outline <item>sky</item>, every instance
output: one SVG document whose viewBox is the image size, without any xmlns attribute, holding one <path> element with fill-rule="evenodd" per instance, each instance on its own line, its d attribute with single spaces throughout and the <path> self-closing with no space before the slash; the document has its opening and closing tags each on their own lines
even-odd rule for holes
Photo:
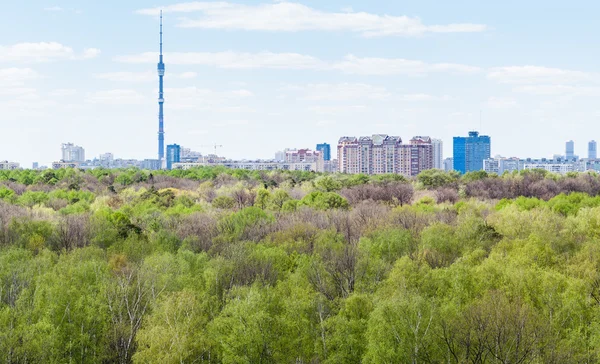
<svg viewBox="0 0 600 364">
<path fill-rule="evenodd" d="M 600 140 L 600 44 L 599 2 L 544 0 L 488 2 L 477 0 L 362 1 L 352 0 L 302 1 L 243 1 L 193 2 L 161 1 L 26 0 L 3 3 L 3 34 L 0 40 L 0 160 L 16 161 L 29 168 L 34 161 L 46 165 L 61 158 L 60 143 L 71 142 L 84 147 L 88 159 L 110 151 L 117 158 L 157 158 L 158 39 L 159 9 L 164 10 L 165 108 L 166 144 L 176 143 L 207 154 L 215 151 L 210 145 L 219 144 L 218 154 L 237 159 L 273 158 L 275 151 L 287 148 L 314 148 L 317 143 L 328 142 L 335 149 L 339 137 L 379 134 L 398 135 L 405 141 L 419 134 L 443 139 L 445 158 L 452 155 L 452 138 L 476 129 L 492 137 L 492 154 L 510 157 L 547 157 L 564 152 L 566 140 L 575 140 L 575 153 L 586 157 L 588 140 Z"/>
</svg>

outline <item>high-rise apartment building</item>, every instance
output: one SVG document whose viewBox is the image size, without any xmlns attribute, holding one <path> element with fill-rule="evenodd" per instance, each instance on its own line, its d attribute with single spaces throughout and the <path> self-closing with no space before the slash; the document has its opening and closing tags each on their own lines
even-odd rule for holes
<svg viewBox="0 0 600 364">
<path fill-rule="evenodd" d="M 421 171 L 432 169 L 433 167 L 434 158 L 433 147 L 431 138 L 422 136 L 415 136 L 410 140 L 408 144 L 404 144 L 400 145 L 400 173 L 406 176 L 417 176 Z"/>
<path fill-rule="evenodd" d="M 415 137 L 407 144 L 402 144 L 401 137 L 377 134 L 370 137 L 341 137 L 338 143 L 338 172 L 353 174 L 361 173 L 370 175 L 377 174 L 395 173 L 413 177 L 424 170 L 433 168 L 433 148 L 430 137 Z"/>
<path fill-rule="evenodd" d="M 355 137 L 342 137 L 338 142 L 338 171 L 341 173 L 355 174 L 359 173 L 359 148 L 358 139 Z"/>
<path fill-rule="evenodd" d="M 491 139 L 489 136 L 479 135 L 479 132 L 475 131 L 470 131 L 468 137 L 453 137 L 453 169 L 463 174 L 469 172 L 483 170 L 483 161 L 490 158 L 491 154 Z"/>
<path fill-rule="evenodd" d="M 338 169 L 340 173 L 358 174 L 356 173 L 371 174 L 399 173 L 400 163 L 400 157 L 399 148 L 402 142 L 399 137 L 378 134 L 371 137 L 343 137 L 339 140 L 338 147 Z"/>
<path fill-rule="evenodd" d="M 570 140 L 566 142 L 566 151 L 565 156 L 567 159 L 571 159 L 575 158 L 574 149 L 574 141 L 572 140 Z"/>
<path fill-rule="evenodd" d="M 431 143 L 433 148 L 433 168 L 443 170 L 444 168 L 443 147 L 443 141 L 440 139 L 431 139 Z"/>
<path fill-rule="evenodd" d="M 173 169 L 172 168 L 174 163 L 179 163 L 181 160 L 181 148 L 180 146 L 176 144 L 171 144 L 173 145 L 167 145 L 166 156 L 166 168 L 169 170 Z"/>
<path fill-rule="evenodd" d="M 323 144 L 317 144 L 316 149 L 316 150 L 321 152 L 323 155 L 324 162 L 325 161 L 330 161 L 331 159 L 331 148 L 330 144 L 326 143 L 321 143 Z"/>
<path fill-rule="evenodd" d="M 61 145 L 62 161 L 69 162 L 85 162 L 85 151 L 82 147 L 74 145 L 73 143 L 64 143 Z"/>
<path fill-rule="evenodd" d="M 596 141 L 593 140 L 588 143 L 588 159 L 597 159 L 597 145 Z"/>
</svg>

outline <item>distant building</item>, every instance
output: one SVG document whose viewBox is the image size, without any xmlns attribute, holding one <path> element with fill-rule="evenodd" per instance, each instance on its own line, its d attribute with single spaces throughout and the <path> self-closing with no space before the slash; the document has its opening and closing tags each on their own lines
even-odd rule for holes
<svg viewBox="0 0 600 364">
<path fill-rule="evenodd" d="M 338 143 L 338 171 L 342 173 L 355 174 L 360 173 L 372 175 L 392 173 L 414 176 L 425 170 L 433 168 L 433 146 L 429 137 L 416 136 L 407 144 L 402 144 L 401 138 L 397 136 L 390 136 L 383 134 L 377 134 L 370 137 L 341 137 Z"/>
<path fill-rule="evenodd" d="M 484 171 L 488 173 L 494 173 L 500 175 L 504 174 L 506 172 L 510 172 L 519 171 L 523 169 L 523 164 L 520 159 L 516 158 L 511 158 L 495 157 L 497 158 L 484 159 Z"/>
<path fill-rule="evenodd" d="M 588 159 L 597 159 L 597 145 L 596 141 L 593 140 L 588 143 Z"/>
<path fill-rule="evenodd" d="M 180 155 L 180 161 L 183 162 L 195 162 L 199 160 L 202 156 L 203 155 L 199 152 L 194 151 L 189 148 L 184 148 L 182 145 Z"/>
<path fill-rule="evenodd" d="M 146 159 L 142 161 L 141 160 L 140 167 L 141 169 L 152 170 L 159 170 L 163 168 L 162 163 L 162 161 L 157 159 Z"/>
<path fill-rule="evenodd" d="M 468 137 L 454 137 L 453 154 L 453 168 L 462 174 L 473 171 L 483 170 L 483 161 L 490 158 L 491 152 L 491 138 L 488 136 L 480 136 L 478 131 L 470 131 Z"/>
<path fill-rule="evenodd" d="M 171 170 L 174 163 L 179 163 L 181 160 L 181 148 L 180 146 L 176 144 L 171 144 L 173 145 L 167 145 L 166 154 L 166 166 L 167 170 Z"/>
<path fill-rule="evenodd" d="M 60 160 L 67 162 L 78 162 L 82 163 L 85 162 L 85 151 L 83 147 L 77 146 L 72 143 L 63 143 L 61 146 L 62 159 Z"/>
<path fill-rule="evenodd" d="M 342 173 L 355 174 L 359 173 L 359 150 L 358 139 L 355 137 L 341 137 L 338 143 L 338 149 L 337 153 L 338 157 L 338 171 Z"/>
<path fill-rule="evenodd" d="M 99 160 L 103 162 L 107 162 L 109 163 L 113 161 L 114 159 L 114 155 L 111 153 L 104 153 L 99 156 Z"/>
<path fill-rule="evenodd" d="M 53 162 L 52 165 L 52 169 L 63 169 L 74 168 L 78 168 L 80 167 L 80 163 L 79 162 L 71 161 L 59 161 L 57 162 Z"/>
<path fill-rule="evenodd" d="M 565 157 L 568 159 L 572 159 L 575 157 L 574 150 L 574 141 L 572 140 L 570 140 L 566 142 L 566 150 Z"/>
<path fill-rule="evenodd" d="M 444 171 L 449 172 L 454 170 L 453 163 L 453 158 L 447 158 L 445 159 L 444 160 L 444 165 L 443 167 Z"/>
<path fill-rule="evenodd" d="M 443 147 L 443 141 L 440 139 L 431 139 L 431 143 L 433 148 L 433 168 L 443 170 L 444 168 Z"/>
<path fill-rule="evenodd" d="M 323 153 L 319 151 L 315 151 L 308 149 L 286 149 L 285 154 L 284 160 L 289 163 L 310 162 L 323 161 L 324 157 Z"/>
<path fill-rule="evenodd" d="M 275 153 L 275 157 L 274 160 L 277 161 L 284 161 L 285 159 L 285 150 L 283 151 L 278 151 Z"/>
<path fill-rule="evenodd" d="M 15 162 L 1 161 L 0 162 L 0 170 L 15 170 L 20 168 L 20 164 Z"/>
<path fill-rule="evenodd" d="M 331 159 L 331 148 L 330 144 L 326 143 L 321 143 L 323 144 L 317 144 L 316 149 L 316 150 L 321 152 L 323 155 L 324 162 L 325 161 L 330 161 Z"/>
<path fill-rule="evenodd" d="M 421 172 L 425 170 L 433 169 L 433 147 L 431 137 L 415 136 L 409 142 L 409 144 L 404 144 L 400 145 L 400 174 L 407 176 L 416 176 Z"/>
<path fill-rule="evenodd" d="M 324 172 L 331 173 L 337 173 L 338 171 L 338 161 L 335 159 L 328 161 L 324 161 Z"/>
<path fill-rule="evenodd" d="M 32 168 L 33 170 L 37 170 L 39 167 L 39 163 L 37 162 L 33 162 L 32 164 Z"/>
<path fill-rule="evenodd" d="M 204 163 L 200 162 L 192 163 L 177 163 L 173 164 L 173 169 L 181 169 L 185 170 L 193 168 L 208 166 L 222 166 L 233 169 L 254 170 L 262 170 L 266 171 L 275 170 L 304 171 L 311 172 L 323 172 L 323 164 L 319 164 L 315 162 L 305 162 L 293 163 L 274 161 L 262 161 L 223 161 L 215 163 Z"/>
<path fill-rule="evenodd" d="M 377 134 L 370 137 L 341 137 L 338 143 L 338 171 L 342 173 L 355 174 L 361 173 L 366 174 L 371 174 L 400 173 L 400 147 L 402 140 L 396 136 L 390 136 L 383 134 Z"/>
</svg>

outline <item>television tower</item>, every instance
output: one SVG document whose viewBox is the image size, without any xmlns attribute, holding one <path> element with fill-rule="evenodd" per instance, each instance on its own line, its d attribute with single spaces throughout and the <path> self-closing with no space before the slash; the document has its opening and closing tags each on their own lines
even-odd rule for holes
<svg viewBox="0 0 600 364">
<path fill-rule="evenodd" d="M 162 13 L 161 9 L 160 16 L 160 49 L 159 62 L 157 67 L 159 79 L 159 96 L 158 100 L 159 110 L 158 143 L 158 158 L 162 166 L 165 151 L 164 148 L 164 121 L 163 108 L 164 102 L 163 83 L 163 79 L 165 72 L 165 66 L 163 62 L 163 36 Z"/>
</svg>

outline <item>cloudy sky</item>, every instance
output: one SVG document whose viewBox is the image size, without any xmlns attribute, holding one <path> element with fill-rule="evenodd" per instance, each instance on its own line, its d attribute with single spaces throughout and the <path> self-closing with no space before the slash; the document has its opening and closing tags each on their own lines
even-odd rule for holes
<svg viewBox="0 0 600 364">
<path fill-rule="evenodd" d="M 1 128 L 0 159 L 20 162 L 27 168 L 34 161 L 47 164 L 60 158 L 60 143 L 72 142 L 84 147 L 88 158 L 110 151 L 121 158 L 156 158 L 157 106 L 158 10 L 164 9 L 166 77 L 165 114 L 166 143 L 177 143 L 207 154 L 215 142 L 224 146 L 218 153 L 234 158 L 268 158 L 284 147 L 311 147 L 320 142 L 335 144 L 341 135 L 397 134 L 406 140 L 415 135 L 430 135 L 444 140 L 446 156 L 452 153 L 452 137 L 476 128 L 492 136 L 492 155 L 542 157 L 563 152 L 566 139 L 576 140 L 576 153 L 585 156 L 587 140 L 600 138 L 599 21 L 600 2 L 588 1 L 525 1 L 435 0 L 404 1 L 376 0 L 183 2 L 153 0 L 57 1 L 25 0 L 3 4 L 3 34 L 0 40 L 0 86 Z"/>
</svg>

